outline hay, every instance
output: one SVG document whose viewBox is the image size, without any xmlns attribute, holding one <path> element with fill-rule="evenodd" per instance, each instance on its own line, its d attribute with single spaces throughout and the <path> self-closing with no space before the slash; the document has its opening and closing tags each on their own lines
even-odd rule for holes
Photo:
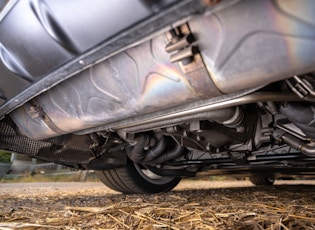
<svg viewBox="0 0 315 230">
<path fill-rule="evenodd" d="M 54 195 L 44 196 L 26 194 L 0 196 L 0 229 L 111 229 L 140 229 L 144 230 L 159 229 L 212 229 L 271 229 L 315 229 L 315 200 L 314 196 L 315 186 L 294 186 L 282 185 L 284 186 L 264 187 L 224 188 L 176 191 L 154 195 L 135 195 L 105 194 L 100 191 L 91 190 L 87 195 L 61 192 Z"/>
</svg>

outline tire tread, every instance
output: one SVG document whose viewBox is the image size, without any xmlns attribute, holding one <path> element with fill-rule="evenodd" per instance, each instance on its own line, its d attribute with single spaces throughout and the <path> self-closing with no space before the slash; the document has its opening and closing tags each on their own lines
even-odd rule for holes
<svg viewBox="0 0 315 230">
<path fill-rule="evenodd" d="M 273 176 L 261 175 L 253 175 L 255 176 L 250 176 L 249 179 L 253 184 L 258 186 L 267 185 L 273 185 L 273 184 L 275 180 Z"/>
<path fill-rule="evenodd" d="M 113 169 L 103 170 L 96 170 L 95 173 L 100 180 L 108 187 L 112 189 L 126 194 L 147 193 L 156 193 L 170 190 L 176 186 L 179 182 L 181 178 L 176 177 L 170 182 L 164 185 L 159 186 L 155 186 L 144 180 L 138 172 L 132 166 L 133 163 L 129 163 L 126 167 Z"/>
</svg>

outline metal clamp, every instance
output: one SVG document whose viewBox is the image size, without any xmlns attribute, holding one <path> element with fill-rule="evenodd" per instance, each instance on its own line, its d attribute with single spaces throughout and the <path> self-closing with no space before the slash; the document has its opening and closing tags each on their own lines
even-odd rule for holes
<svg viewBox="0 0 315 230">
<path fill-rule="evenodd" d="M 170 59 L 171 62 L 181 62 L 184 64 L 188 64 L 192 62 L 193 60 L 194 55 L 198 53 L 198 47 L 192 44 L 195 42 L 195 39 L 189 28 L 188 24 L 183 24 L 185 25 L 180 26 L 169 31 L 170 32 L 166 34 L 168 41 L 169 39 L 169 44 L 165 47 L 165 51 L 169 53 L 172 53 Z"/>
<path fill-rule="evenodd" d="M 306 79 L 302 79 L 299 77 L 295 75 L 294 75 L 292 79 L 286 80 L 286 82 L 292 91 L 302 99 L 303 99 L 311 101 L 315 101 L 315 92 L 312 86 Z"/>
</svg>

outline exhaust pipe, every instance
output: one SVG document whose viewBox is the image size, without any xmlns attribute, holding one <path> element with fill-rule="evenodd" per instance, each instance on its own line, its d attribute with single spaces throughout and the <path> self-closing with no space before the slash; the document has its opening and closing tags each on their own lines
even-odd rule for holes
<svg viewBox="0 0 315 230">
<path fill-rule="evenodd" d="M 308 143 L 292 135 L 281 130 L 278 129 L 274 131 L 272 135 L 277 141 L 286 143 L 287 144 L 293 148 L 300 151 L 305 155 L 309 157 L 315 157 L 315 143 L 311 141 L 311 142 Z"/>
</svg>

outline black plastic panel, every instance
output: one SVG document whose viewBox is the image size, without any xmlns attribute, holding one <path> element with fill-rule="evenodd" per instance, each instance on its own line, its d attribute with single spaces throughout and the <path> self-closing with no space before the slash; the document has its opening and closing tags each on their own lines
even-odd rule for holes
<svg viewBox="0 0 315 230">
<path fill-rule="evenodd" d="M 59 67 L 103 42 L 114 37 L 121 32 L 154 15 L 177 0 L 162 0 L 158 1 L 130 0 L 112 1 L 96 0 L 92 1 L 86 0 L 69 0 L 65 1 L 59 0 L 24 0 L 10 3 L 2 12 L 0 18 L 0 105 L 28 88 L 40 80 Z M 42 84 L 43 88 L 35 91 L 41 91 L 56 82 L 48 80 L 48 83 Z"/>
</svg>

